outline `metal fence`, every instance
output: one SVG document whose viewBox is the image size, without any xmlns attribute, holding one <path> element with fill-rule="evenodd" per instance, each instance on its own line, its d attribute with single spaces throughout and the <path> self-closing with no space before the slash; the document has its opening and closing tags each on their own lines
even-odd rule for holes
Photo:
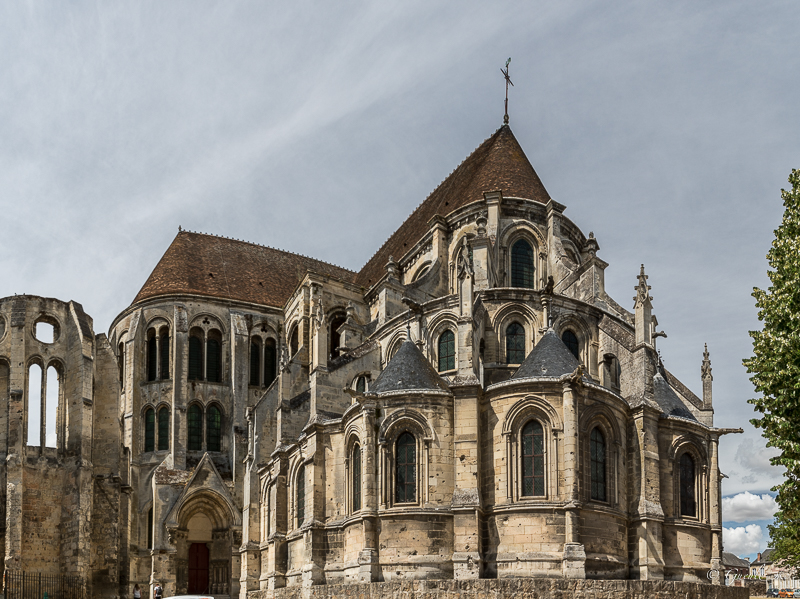
<svg viewBox="0 0 800 599">
<path fill-rule="evenodd" d="M 5 571 L 3 581 L 3 589 L 6 599 L 84 599 L 84 582 L 82 578 L 77 576 L 52 575 L 19 571 Z"/>
</svg>

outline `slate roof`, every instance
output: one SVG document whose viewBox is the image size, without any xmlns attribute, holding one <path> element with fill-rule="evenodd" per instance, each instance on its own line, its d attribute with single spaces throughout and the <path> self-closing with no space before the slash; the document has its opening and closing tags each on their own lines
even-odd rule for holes
<svg viewBox="0 0 800 599">
<path fill-rule="evenodd" d="M 175 238 L 135 298 L 134 302 L 162 295 L 188 293 L 243 301 L 282 308 L 308 271 L 352 282 L 355 276 L 352 271 L 301 255 L 242 241 L 200 233 L 181 231 Z"/>
<path fill-rule="evenodd" d="M 739 558 L 739 557 L 732 553 L 723 551 L 722 554 L 722 561 L 723 565 L 728 567 L 745 568 L 749 568 L 750 562 L 746 559 Z"/>
<path fill-rule="evenodd" d="M 356 283 L 368 288 L 375 284 L 385 274 L 385 266 L 390 256 L 399 261 L 428 231 L 428 222 L 435 215 L 445 216 L 467 204 L 483 199 L 483 192 L 501 190 L 506 197 L 521 197 L 545 204 L 550 200 L 549 195 L 508 125 L 504 125 L 467 157 L 415 210 L 363 267 L 356 277 Z"/>
<path fill-rule="evenodd" d="M 379 394 L 402 391 L 441 391 L 450 392 L 447 384 L 421 352 L 413 341 L 406 340 L 389 361 L 385 368 L 370 387 L 370 393 Z"/>
<path fill-rule="evenodd" d="M 750 564 L 751 566 L 756 565 L 768 564 L 773 563 L 772 554 L 775 550 L 771 548 L 766 548 L 760 555 L 760 559 L 758 558 Z"/>
<path fill-rule="evenodd" d="M 653 379 L 654 389 L 654 400 L 666 415 L 676 416 L 696 421 L 696 418 L 686 406 L 677 394 L 671 387 L 661 372 L 657 372 Z"/>
<path fill-rule="evenodd" d="M 573 373 L 580 363 L 553 330 L 549 329 L 543 336 L 513 375 L 510 380 L 544 377 L 557 377 Z"/>
</svg>

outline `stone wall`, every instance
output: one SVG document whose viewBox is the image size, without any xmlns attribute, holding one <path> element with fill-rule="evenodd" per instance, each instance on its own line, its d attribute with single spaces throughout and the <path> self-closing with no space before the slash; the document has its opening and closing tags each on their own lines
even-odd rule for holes
<svg viewBox="0 0 800 599">
<path fill-rule="evenodd" d="M 748 599 L 750 591 L 746 588 L 717 586 L 706 584 L 680 582 L 620 580 L 616 581 L 602 580 L 528 579 L 508 579 L 445 581 L 409 581 L 385 583 L 339 585 L 322 585 L 305 588 L 296 587 L 248 592 L 248 599 L 338 599 L 342 598 L 367 599 L 458 599 L 462 598 L 499 599 L 509 597 L 520 599 L 590 599 L 598 598 L 609 599 L 672 599 L 677 596 L 683 599 Z"/>
</svg>

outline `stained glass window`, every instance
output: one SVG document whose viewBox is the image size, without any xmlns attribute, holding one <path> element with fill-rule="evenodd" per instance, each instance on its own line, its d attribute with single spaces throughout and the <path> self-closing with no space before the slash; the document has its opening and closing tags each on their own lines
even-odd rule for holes
<svg viewBox="0 0 800 599">
<path fill-rule="evenodd" d="M 297 525 L 298 529 L 303 523 L 305 519 L 305 502 L 306 498 L 305 487 L 305 477 L 304 466 L 301 466 L 298 471 L 296 481 L 296 505 Z"/>
<path fill-rule="evenodd" d="M 359 376 L 356 382 L 356 391 L 360 393 L 364 393 L 366 390 L 366 377 L 362 376 Z"/>
<path fill-rule="evenodd" d="M 144 452 L 151 452 L 155 450 L 155 412 L 152 408 L 148 408 L 145 412 L 144 420 L 145 424 L 144 439 Z"/>
<path fill-rule="evenodd" d="M 169 430 L 170 410 L 166 407 L 161 407 L 158 412 L 158 450 L 169 450 Z"/>
<path fill-rule="evenodd" d="M 570 330 L 566 330 L 562 335 L 562 342 L 566 345 L 570 352 L 574 355 L 576 359 L 580 360 L 580 352 L 579 343 L 577 337 L 574 332 Z"/>
<path fill-rule="evenodd" d="M 606 501 L 606 456 L 605 439 L 600 429 L 596 427 L 592 431 L 590 437 L 591 484 L 591 499 L 601 501 Z"/>
<path fill-rule="evenodd" d="M 353 511 L 357 511 L 361 509 L 361 487 L 362 483 L 361 466 L 361 450 L 360 446 L 357 442 L 352 449 L 352 495 L 353 499 L 352 501 Z"/>
<path fill-rule="evenodd" d="M 545 468 L 544 435 L 542 425 L 536 421 L 530 421 L 524 427 L 522 433 L 522 496 L 545 496 Z"/>
<path fill-rule="evenodd" d="M 157 352 L 157 341 L 153 333 L 153 336 L 149 337 L 147 343 L 147 381 L 155 381 L 157 378 L 157 369 L 158 365 Z"/>
<path fill-rule="evenodd" d="M 513 244 L 511 252 L 511 287 L 534 288 L 534 273 L 533 250 L 530 244 L 524 240 L 519 240 Z"/>
<path fill-rule="evenodd" d="M 681 515 L 685 516 L 696 517 L 697 515 L 695 496 L 695 465 L 692 456 L 685 452 L 681 457 L 680 462 L 680 509 Z"/>
<path fill-rule="evenodd" d="M 511 323 L 506 330 L 506 362 L 509 364 L 521 364 L 525 358 L 525 335 L 524 328 L 518 323 Z"/>
<path fill-rule="evenodd" d="M 207 352 L 206 375 L 206 379 L 211 382 L 221 382 L 221 342 L 212 338 L 207 340 Z"/>
<path fill-rule="evenodd" d="M 206 442 L 208 451 L 221 451 L 221 413 L 218 407 L 212 405 L 208 409 L 206 415 L 207 430 L 206 433 Z"/>
<path fill-rule="evenodd" d="M 188 408 L 187 416 L 188 440 L 188 445 L 187 449 L 190 451 L 200 451 L 202 448 L 202 410 L 200 406 L 195 403 Z"/>
<path fill-rule="evenodd" d="M 252 386 L 258 386 L 260 381 L 260 367 L 261 363 L 260 348 L 260 344 L 253 340 L 250 345 L 250 371 L 249 384 Z"/>
<path fill-rule="evenodd" d="M 190 336 L 189 341 L 189 353 L 188 376 L 188 380 L 202 380 L 203 376 L 202 340 L 196 336 Z"/>
<path fill-rule="evenodd" d="M 439 338 L 438 347 L 438 368 L 439 372 L 455 369 L 455 344 L 454 333 L 450 330 L 445 330 Z"/>
<path fill-rule="evenodd" d="M 270 386 L 276 377 L 276 347 L 274 339 L 267 339 L 264 348 L 264 386 Z"/>
<path fill-rule="evenodd" d="M 170 346 L 169 333 L 168 329 L 163 328 L 160 335 L 160 345 L 159 349 L 160 353 L 160 379 L 165 380 L 170 378 Z"/>
<path fill-rule="evenodd" d="M 398 439 L 396 443 L 396 469 L 395 492 L 395 499 L 396 503 L 412 502 L 416 500 L 416 440 L 412 434 L 405 432 Z"/>
</svg>

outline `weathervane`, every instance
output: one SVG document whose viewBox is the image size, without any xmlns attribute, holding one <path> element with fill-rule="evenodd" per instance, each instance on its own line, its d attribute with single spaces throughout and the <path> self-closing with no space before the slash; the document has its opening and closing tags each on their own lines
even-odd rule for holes
<svg viewBox="0 0 800 599">
<path fill-rule="evenodd" d="M 500 69 L 504 76 L 506 84 L 505 89 L 505 106 L 504 123 L 506 126 L 509 122 L 508 107 L 508 88 L 509 84 L 513 86 L 513 82 L 510 80 L 509 71 L 509 67 L 511 60 L 510 56 L 505 65 L 506 69 Z"/>
</svg>

